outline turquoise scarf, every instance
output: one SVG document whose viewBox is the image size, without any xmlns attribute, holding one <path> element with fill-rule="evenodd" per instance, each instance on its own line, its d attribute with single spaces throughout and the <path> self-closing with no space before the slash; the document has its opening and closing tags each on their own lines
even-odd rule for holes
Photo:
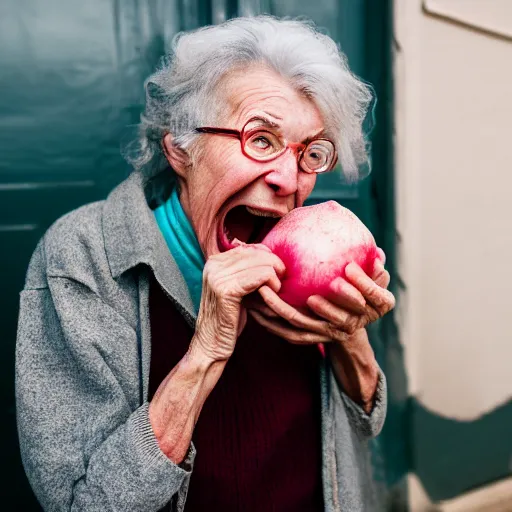
<svg viewBox="0 0 512 512">
<path fill-rule="evenodd" d="M 178 194 L 177 187 L 175 187 L 172 192 L 168 200 L 154 210 L 155 219 L 172 254 L 187 284 L 195 308 L 196 314 L 199 310 L 202 289 L 202 276 L 205 263 L 205 259 L 192 226 L 181 205 Z"/>
</svg>

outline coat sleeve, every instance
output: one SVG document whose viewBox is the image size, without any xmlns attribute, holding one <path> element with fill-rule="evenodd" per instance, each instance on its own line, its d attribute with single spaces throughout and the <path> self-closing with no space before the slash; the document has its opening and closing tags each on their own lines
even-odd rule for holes
<svg viewBox="0 0 512 512">
<path fill-rule="evenodd" d="M 184 502 L 195 453 L 192 445 L 184 462 L 177 466 L 161 452 L 149 422 L 147 402 L 141 405 L 130 400 L 129 383 L 118 381 L 119 365 L 127 366 L 138 375 L 136 357 L 137 349 L 125 350 L 128 346 L 138 343 L 136 334 L 123 317 L 83 284 L 68 278 L 46 276 L 43 243 L 40 242 L 30 262 L 25 289 L 21 292 L 15 363 L 16 412 L 21 455 L 25 471 L 36 496 L 46 511 L 157 511 L 174 498 L 178 504 Z"/>
<path fill-rule="evenodd" d="M 360 437 L 368 439 L 376 437 L 381 431 L 385 421 L 387 410 L 387 384 L 385 375 L 380 367 L 378 369 L 378 380 L 372 409 L 369 414 L 345 392 L 343 387 L 336 377 L 334 371 L 331 366 L 330 370 L 332 387 L 339 396 L 344 407 L 352 427 Z"/>
<path fill-rule="evenodd" d="M 379 368 L 378 382 L 374 400 L 374 404 L 372 409 L 369 414 L 365 412 L 363 408 L 355 402 L 340 388 L 341 396 L 349 418 L 355 429 L 365 438 L 375 438 L 381 431 L 385 421 L 387 409 L 387 387 L 386 378 L 382 370 Z"/>
</svg>

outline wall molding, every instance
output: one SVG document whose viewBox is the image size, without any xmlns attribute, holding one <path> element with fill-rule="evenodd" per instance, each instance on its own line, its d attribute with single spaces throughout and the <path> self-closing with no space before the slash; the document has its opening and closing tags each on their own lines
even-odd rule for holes
<svg viewBox="0 0 512 512">
<path fill-rule="evenodd" d="M 422 5 L 423 12 L 427 15 L 459 26 L 483 34 L 506 41 L 512 42 L 512 19 L 509 27 L 503 26 L 497 26 L 491 19 L 483 20 L 478 18 L 478 12 L 472 12 L 468 6 L 460 7 L 465 4 L 456 3 L 452 0 L 423 0 Z M 486 4 L 487 8 L 492 4 L 492 0 L 487 0 Z M 500 5 L 495 1 L 495 6 Z M 497 6 L 496 10 L 497 14 L 499 10 Z"/>
</svg>

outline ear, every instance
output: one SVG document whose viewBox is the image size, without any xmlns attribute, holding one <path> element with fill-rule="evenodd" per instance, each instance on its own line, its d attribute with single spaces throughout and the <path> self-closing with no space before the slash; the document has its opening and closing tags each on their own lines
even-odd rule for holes
<svg viewBox="0 0 512 512">
<path fill-rule="evenodd" d="M 186 151 L 175 144 L 173 135 L 167 132 L 162 141 L 163 150 L 166 157 L 173 170 L 181 177 L 185 175 L 187 170 L 190 165 L 190 158 Z"/>
</svg>

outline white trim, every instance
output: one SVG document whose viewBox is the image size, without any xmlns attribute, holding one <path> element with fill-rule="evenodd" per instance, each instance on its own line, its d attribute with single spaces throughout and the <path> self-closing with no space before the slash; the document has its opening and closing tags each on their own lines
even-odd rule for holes
<svg viewBox="0 0 512 512">
<path fill-rule="evenodd" d="M 420 369 L 422 336 L 421 329 L 421 260 L 421 234 L 419 229 L 421 212 L 421 137 L 420 133 L 421 105 L 420 97 L 421 91 L 421 0 L 395 0 L 394 5 L 394 20 L 396 48 L 394 58 L 395 94 L 395 154 L 396 168 L 395 172 L 397 228 L 400 237 L 397 248 L 398 272 L 407 289 L 399 291 L 398 304 L 396 312 L 400 335 L 404 348 L 405 365 L 408 378 L 408 394 L 415 395 L 420 391 Z"/>
<path fill-rule="evenodd" d="M 476 29 L 490 35 L 512 40 L 512 6 L 509 0 L 423 0 L 423 9 L 425 13 L 452 21 L 470 28 Z"/>
</svg>

